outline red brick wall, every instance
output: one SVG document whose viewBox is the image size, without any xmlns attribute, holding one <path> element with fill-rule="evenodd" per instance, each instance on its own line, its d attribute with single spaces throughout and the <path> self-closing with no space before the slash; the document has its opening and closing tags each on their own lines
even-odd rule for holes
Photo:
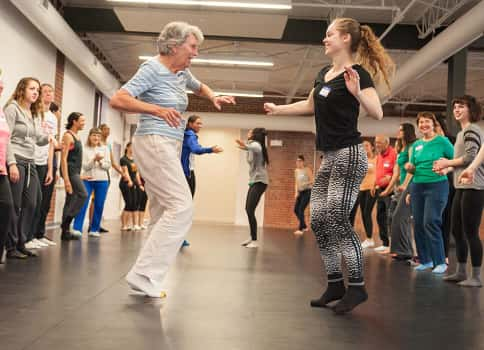
<svg viewBox="0 0 484 350">
<path fill-rule="evenodd" d="M 65 56 L 59 51 L 57 51 L 56 60 L 56 69 L 54 87 L 54 102 L 58 105 L 60 109 L 62 105 L 63 93 L 63 88 L 65 65 Z M 50 210 L 48 214 L 46 222 L 49 223 L 54 223 L 55 210 L 56 190 L 54 189 L 51 202 Z"/>
<path fill-rule="evenodd" d="M 270 146 L 270 140 L 282 140 L 283 147 L 268 147 L 268 152 L 270 160 L 269 170 L 270 183 L 265 195 L 264 222 L 264 226 L 271 227 L 286 228 L 297 229 L 298 222 L 293 212 L 295 200 L 294 195 L 294 178 L 295 160 L 299 154 L 305 155 L 306 165 L 313 169 L 315 157 L 315 142 L 313 133 L 293 132 L 286 132 L 270 131 L 268 135 L 268 143 Z M 309 206 L 305 214 L 309 216 Z"/>
</svg>

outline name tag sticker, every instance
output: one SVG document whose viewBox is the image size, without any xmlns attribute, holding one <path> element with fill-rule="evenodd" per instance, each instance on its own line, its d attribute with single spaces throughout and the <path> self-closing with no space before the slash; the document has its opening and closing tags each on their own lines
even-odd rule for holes
<svg viewBox="0 0 484 350">
<path fill-rule="evenodd" d="M 423 145 L 419 145 L 414 149 L 417 151 L 419 151 L 423 149 Z"/>
<path fill-rule="evenodd" d="M 385 161 L 384 166 L 385 168 L 389 168 L 390 166 L 390 164 L 386 162 Z"/>
<path fill-rule="evenodd" d="M 327 86 L 324 86 L 319 93 L 319 95 L 324 96 L 322 97 L 327 97 L 329 94 L 331 90 L 331 88 Z"/>
</svg>

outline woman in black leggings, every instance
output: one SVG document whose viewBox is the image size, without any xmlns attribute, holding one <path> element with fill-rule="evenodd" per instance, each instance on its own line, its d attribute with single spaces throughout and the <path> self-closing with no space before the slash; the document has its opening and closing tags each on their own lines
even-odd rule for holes
<svg viewBox="0 0 484 350">
<path fill-rule="evenodd" d="M 122 214 L 122 230 L 132 230 L 137 229 L 136 224 L 135 217 L 138 210 L 137 197 L 137 168 L 133 158 L 132 145 L 130 141 L 126 146 L 124 155 L 120 160 L 120 165 L 125 175 L 120 180 L 119 186 L 125 203 L 125 207 Z"/>
<path fill-rule="evenodd" d="M 459 123 L 462 129 L 458 134 L 454 148 L 454 160 L 442 159 L 434 163 L 434 171 L 446 173 L 454 169 L 454 185 L 456 189 L 451 211 L 451 230 L 456 242 L 457 265 L 455 273 L 444 277 L 444 281 L 453 282 L 464 287 L 482 287 L 480 273 L 483 253 L 482 244 L 479 237 L 479 228 L 484 207 L 484 165 L 482 164 L 477 168 L 473 184 L 463 184 L 458 182 L 461 173 L 475 158 L 484 142 L 484 134 L 476 123 L 481 120 L 481 107 L 473 96 L 465 95 L 453 100 L 453 113 L 455 118 Z M 470 251 L 472 270 L 472 275 L 468 279 L 466 269 L 468 251 Z"/>
<path fill-rule="evenodd" d="M 360 185 L 368 167 L 368 162 L 357 127 L 360 106 L 373 118 L 382 119 L 383 112 L 372 78 L 382 81 L 389 87 L 389 79 L 394 66 L 391 59 L 386 53 L 370 27 L 360 24 L 355 20 L 348 18 L 337 18 L 329 25 L 324 40 L 325 52 L 332 60 L 332 64 L 323 68 L 318 75 L 307 100 L 297 102 L 289 105 L 278 106 L 268 102 L 264 106 L 268 114 L 278 114 L 293 115 L 300 114 L 315 115 L 317 149 L 323 152 L 323 161 L 315 179 L 311 195 L 311 226 L 319 244 L 320 252 L 326 267 L 328 287 L 319 299 L 311 301 L 312 307 L 323 307 L 332 301 L 341 300 L 333 309 L 337 314 L 348 312 L 367 299 L 363 276 L 363 256 L 360 241 L 348 219 L 357 197 Z M 348 290 L 344 286 L 341 257 L 345 259 L 348 270 Z"/>
<path fill-rule="evenodd" d="M 246 201 L 246 211 L 250 227 L 250 231 L 251 237 L 243 242 L 242 245 L 247 248 L 257 248 L 257 222 L 255 214 L 255 211 L 260 200 L 268 185 L 268 175 L 266 167 L 269 163 L 268 155 L 265 143 L 267 133 L 264 128 L 256 128 L 248 132 L 248 142 L 246 143 L 241 140 L 236 140 L 237 143 L 240 149 L 247 151 L 247 161 L 249 165 L 249 188 Z"/>
<path fill-rule="evenodd" d="M 61 228 L 62 232 L 61 237 L 62 241 L 78 240 L 81 234 L 80 232 L 74 233 L 70 231 L 70 226 L 73 220 L 82 208 L 87 197 L 87 192 L 80 177 L 82 165 L 82 144 L 78 132 L 84 128 L 85 122 L 85 116 L 78 112 L 73 112 L 68 117 L 68 121 L 66 125 L 66 131 L 63 136 L 62 142 L 61 165 L 61 174 L 63 178 L 65 187 L 66 195 L 65 203 L 63 211 Z"/>
</svg>

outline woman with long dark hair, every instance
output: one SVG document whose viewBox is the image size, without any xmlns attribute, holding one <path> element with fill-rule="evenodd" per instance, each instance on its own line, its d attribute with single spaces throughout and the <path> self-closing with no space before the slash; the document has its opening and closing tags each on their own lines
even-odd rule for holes
<svg viewBox="0 0 484 350">
<path fill-rule="evenodd" d="M 25 256 L 36 256 L 36 254 L 27 249 L 25 245 L 27 238 L 30 234 L 35 213 L 35 209 L 40 193 L 40 186 L 35 165 L 35 145 L 43 146 L 48 144 L 49 136 L 43 133 L 36 119 L 42 117 L 43 111 L 40 99 L 40 83 L 36 78 L 28 77 L 20 80 L 14 92 L 6 105 L 4 111 L 11 134 L 10 141 L 7 148 L 7 160 L 10 183 L 15 209 L 15 215 L 10 230 L 10 236 L 7 242 L 7 258 L 25 258 Z"/>
<path fill-rule="evenodd" d="M 376 91 L 373 80 L 384 82 L 389 89 L 389 81 L 395 65 L 369 26 L 362 25 L 352 18 L 337 18 L 328 26 L 324 40 L 325 54 L 332 60 L 332 64 L 324 67 L 318 74 L 313 87 L 307 99 L 288 105 L 277 106 L 272 103 L 263 104 L 266 112 L 271 115 L 315 115 L 317 149 L 323 152 L 323 161 L 316 177 L 311 196 L 311 227 L 318 241 L 321 255 L 326 267 L 328 287 L 319 299 L 311 301 L 312 307 L 323 307 L 332 301 L 341 300 L 332 310 L 338 314 L 348 312 L 368 298 L 364 285 L 363 268 L 363 257 L 360 240 L 349 221 L 349 216 L 357 197 L 360 185 L 368 167 L 368 161 L 357 126 L 360 106 L 374 119 L 383 119 L 383 113 L 380 100 Z M 346 289 L 343 278 L 341 256 L 345 259 L 348 270 L 348 289 Z"/>
<path fill-rule="evenodd" d="M 62 230 L 61 239 L 65 241 L 76 240 L 81 236 L 79 232 L 74 233 L 70 231 L 70 226 L 73 220 L 82 208 L 87 197 L 87 193 L 83 183 L 80 177 L 83 156 L 82 145 L 79 137 L 78 132 L 84 128 L 85 122 L 85 116 L 78 112 L 72 112 L 68 117 L 66 126 L 66 131 L 63 136 L 62 140 L 61 167 L 61 174 L 63 178 L 66 194 L 65 204 L 63 211 L 61 229 Z"/>
<path fill-rule="evenodd" d="M 250 237 L 241 244 L 247 248 L 257 248 L 257 222 L 255 214 L 256 209 L 262 196 L 266 190 L 269 182 L 268 175 L 266 167 L 269 163 L 269 159 L 265 143 L 267 133 L 265 128 L 256 128 L 248 131 L 247 143 L 241 140 L 235 140 L 239 148 L 243 150 L 247 151 L 247 161 L 249 165 L 249 188 L 246 201 L 246 211 L 248 218 L 250 229 Z"/>
<path fill-rule="evenodd" d="M 411 180 L 412 174 L 406 172 L 405 165 L 409 162 L 412 144 L 416 141 L 415 127 L 409 123 L 402 123 L 399 128 L 398 139 L 401 146 L 397 157 L 397 161 L 393 170 L 393 175 L 391 180 L 385 191 L 380 194 L 384 196 L 390 195 L 393 190 L 396 203 L 395 209 L 392 214 L 391 223 L 391 241 L 390 252 L 392 257 L 398 260 L 407 260 L 413 257 L 412 233 L 411 228 L 411 211 L 410 207 L 406 202 L 406 197 L 408 193 L 408 186 Z"/>
<path fill-rule="evenodd" d="M 484 134 L 481 129 L 476 123 L 481 120 L 482 110 L 475 97 L 467 95 L 455 99 L 452 103 L 454 117 L 459 123 L 462 129 L 456 137 L 454 159 L 440 159 L 434 163 L 434 170 L 440 173 L 444 173 L 455 170 L 454 183 L 456 190 L 452 205 L 451 216 L 451 230 L 455 238 L 456 245 L 457 265 L 455 273 L 444 277 L 445 281 L 454 282 L 463 287 L 482 287 L 480 273 L 483 253 L 482 244 L 479 237 L 479 231 L 484 203 L 484 165 L 480 165 L 476 171 L 475 180 L 472 184 L 463 184 L 458 182 L 461 173 L 477 156 L 480 148 L 484 143 Z M 468 251 L 470 251 L 472 270 L 472 275 L 468 279 L 466 270 Z"/>
</svg>

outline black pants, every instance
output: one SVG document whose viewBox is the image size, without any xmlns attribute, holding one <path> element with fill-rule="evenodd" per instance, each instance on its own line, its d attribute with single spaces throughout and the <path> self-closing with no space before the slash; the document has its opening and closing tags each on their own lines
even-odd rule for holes
<svg viewBox="0 0 484 350">
<path fill-rule="evenodd" d="M 452 226 L 451 222 L 452 212 L 452 205 L 456 190 L 453 184 L 453 173 L 448 173 L 449 185 L 449 192 L 447 204 L 444 210 L 442 217 L 442 231 L 444 246 L 445 257 L 448 257 L 450 241 L 451 231 Z"/>
<path fill-rule="evenodd" d="M 389 246 L 389 234 L 388 236 L 390 221 L 389 212 L 391 199 L 390 196 L 382 197 L 379 196 L 384 189 L 379 189 L 376 194 L 377 198 L 377 221 L 379 228 L 379 234 L 383 245 L 387 247 Z"/>
<path fill-rule="evenodd" d="M 305 210 L 307 207 L 309 203 L 311 194 L 311 190 L 307 189 L 298 193 L 295 204 L 294 211 L 299 221 L 299 230 L 303 230 L 307 228 L 307 226 L 305 220 Z"/>
<path fill-rule="evenodd" d="M 0 260 L 2 257 L 8 235 L 9 228 L 10 228 L 15 214 L 14 211 L 13 199 L 12 196 L 8 176 L 4 175 L 0 175 Z"/>
<path fill-rule="evenodd" d="M 350 214 L 350 221 L 352 226 L 354 226 L 356 214 L 358 206 L 360 207 L 361 215 L 366 235 L 368 238 L 372 238 L 373 228 L 372 212 L 377 199 L 377 196 L 371 196 L 371 190 L 366 190 L 364 191 L 360 191 L 357 198 L 356 202 Z"/>
<path fill-rule="evenodd" d="M 196 186 L 196 180 L 194 170 L 190 171 L 190 176 L 186 176 L 187 181 L 190 188 L 191 194 L 192 194 L 192 198 L 194 197 Z"/>
<path fill-rule="evenodd" d="M 255 214 L 255 211 L 260 200 L 267 187 L 267 184 L 260 182 L 256 182 L 250 186 L 247 194 L 246 205 L 246 211 L 248 218 L 250 228 L 250 232 L 252 240 L 257 240 L 257 222 Z"/>
<path fill-rule="evenodd" d="M 147 196 L 146 191 L 141 190 L 138 186 L 136 186 L 137 200 L 137 211 L 144 212 L 146 208 L 147 200 L 148 199 Z"/>
<path fill-rule="evenodd" d="M 50 185 L 44 185 L 47 174 L 47 165 L 36 165 L 38 178 L 39 180 L 41 195 L 41 200 L 38 200 L 38 206 L 37 206 L 33 224 L 34 230 L 34 237 L 40 239 L 44 237 L 45 233 L 45 229 L 47 216 L 50 210 L 53 191 L 55 187 L 55 177 L 56 169 L 53 170 L 53 174 L 54 178 Z"/>
<path fill-rule="evenodd" d="M 131 212 L 137 211 L 138 210 L 136 185 L 129 187 L 127 182 L 123 180 L 121 180 L 119 186 L 120 189 L 125 203 L 125 206 L 124 211 Z"/>
<path fill-rule="evenodd" d="M 472 267 L 480 267 L 482 263 L 483 250 L 482 249 L 482 244 L 479 237 L 479 228 L 481 221 L 482 213 L 484 206 L 484 190 L 462 189 L 456 189 L 452 207 L 452 230 L 456 243 L 456 249 L 457 259 L 459 263 L 467 263 L 468 248 L 470 251 Z"/>
<path fill-rule="evenodd" d="M 14 206 L 14 214 L 13 221 L 9 230 L 9 235 L 6 246 L 7 250 L 13 250 L 17 248 L 23 249 L 24 245 L 31 234 L 32 230 L 32 223 L 34 218 L 36 206 L 38 202 L 38 197 L 40 193 L 40 186 L 35 165 L 33 162 L 17 159 L 17 167 L 19 171 L 19 181 L 15 183 L 10 182 L 11 189 Z"/>
<path fill-rule="evenodd" d="M 72 188 L 72 194 L 66 194 L 65 204 L 63 209 L 63 213 L 62 220 L 64 224 L 70 223 L 73 219 L 80 211 L 84 205 L 88 195 L 83 182 L 80 178 L 80 175 L 76 173 L 72 174 L 69 174 L 69 178 Z"/>
</svg>

